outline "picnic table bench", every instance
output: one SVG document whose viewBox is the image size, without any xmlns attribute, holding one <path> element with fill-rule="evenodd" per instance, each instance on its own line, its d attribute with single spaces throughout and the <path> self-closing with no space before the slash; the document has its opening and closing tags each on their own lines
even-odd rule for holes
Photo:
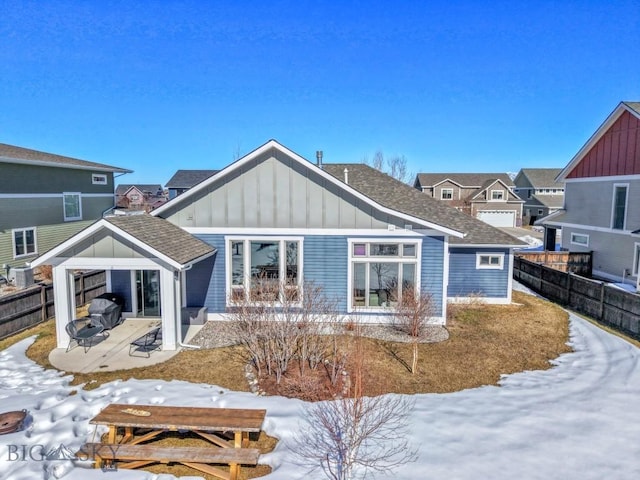
<svg viewBox="0 0 640 480">
<path fill-rule="evenodd" d="M 96 461 L 96 466 L 115 462 L 123 468 L 135 468 L 153 463 L 180 463 L 227 480 L 236 480 L 240 469 L 240 465 L 256 465 L 260 452 L 256 449 L 248 448 L 250 433 L 260 433 L 267 410 L 200 407 L 180 407 L 147 405 L 110 404 L 91 420 L 91 424 L 108 426 L 107 441 L 96 450 L 95 444 L 87 444 L 88 451 Z M 146 443 L 166 431 L 181 431 L 192 432 L 212 443 L 211 447 L 167 447 Z M 212 466 L 213 463 L 230 465 L 229 473 Z M 123 430 L 123 434 L 119 439 L 119 430 Z M 224 436 L 231 433 L 232 439 Z"/>
<path fill-rule="evenodd" d="M 241 465 L 257 465 L 260 451 L 254 448 L 224 448 L 190 447 L 166 447 L 151 445 L 109 444 L 95 443 L 88 443 L 83 446 L 79 455 L 95 459 L 97 468 L 101 467 L 105 461 L 110 462 L 117 462 L 118 468 L 130 469 L 137 468 L 154 463 L 180 463 L 202 472 L 207 473 L 226 480 L 237 480 Z M 227 472 L 211 465 L 212 463 L 229 465 L 231 471 Z"/>
</svg>

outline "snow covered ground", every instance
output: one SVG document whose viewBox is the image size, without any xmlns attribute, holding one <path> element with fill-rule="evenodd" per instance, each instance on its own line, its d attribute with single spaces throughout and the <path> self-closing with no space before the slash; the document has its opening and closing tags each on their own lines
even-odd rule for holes
<svg viewBox="0 0 640 480">
<path fill-rule="evenodd" d="M 555 367 L 545 371 L 531 371 L 504 376 L 499 387 L 489 386 L 448 394 L 427 394 L 414 396 L 415 404 L 410 433 L 412 442 L 418 449 L 418 461 L 394 470 L 393 479 L 469 480 L 490 479 L 627 480 L 640 479 L 640 349 L 572 315 L 571 320 L 571 344 L 575 351 L 561 356 L 553 362 Z M 53 370 L 44 370 L 25 357 L 24 352 L 32 340 L 25 340 L 0 353 L 0 411 L 27 409 L 33 418 L 27 430 L 0 437 L 0 478 L 15 480 L 63 478 L 73 480 L 114 479 L 144 479 L 167 480 L 175 477 L 139 471 L 121 471 L 110 473 L 76 467 L 70 460 L 42 460 L 39 451 L 74 452 L 85 442 L 95 440 L 105 430 L 95 428 L 87 422 L 109 403 L 184 405 L 268 409 L 264 429 L 268 434 L 281 438 L 275 451 L 260 458 L 273 467 L 273 473 L 262 478 L 288 480 L 312 478 L 299 468 L 286 443 L 299 427 L 305 402 L 278 397 L 258 397 L 248 393 L 229 391 L 216 386 L 178 381 L 139 380 L 115 381 L 89 391 L 69 386 L 70 377 Z M 371 474 L 367 478 L 386 478 Z"/>
</svg>

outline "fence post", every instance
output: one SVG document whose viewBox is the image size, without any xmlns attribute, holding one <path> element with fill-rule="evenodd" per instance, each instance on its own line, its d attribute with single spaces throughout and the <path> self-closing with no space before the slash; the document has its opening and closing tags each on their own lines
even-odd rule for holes
<svg viewBox="0 0 640 480">
<path fill-rule="evenodd" d="M 567 287 L 566 291 L 567 297 L 566 303 L 569 307 L 570 306 L 571 290 L 571 272 L 568 271 L 567 274 Z"/>
<path fill-rule="evenodd" d="M 603 321 L 604 319 L 604 305 L 605 287 L 605 283 L 601 281 L 600 288 L 601 290 L 600 295 L 599 316 L 598 320 Z"/>
<path fill-rule="evenodd" d="M 44 321 L 43 322 L 47 320 L 47 308 L 46 289 L 45 285 L 40 284 L 40 292 L 41 314 L 41 321 Z"/>
</svg>

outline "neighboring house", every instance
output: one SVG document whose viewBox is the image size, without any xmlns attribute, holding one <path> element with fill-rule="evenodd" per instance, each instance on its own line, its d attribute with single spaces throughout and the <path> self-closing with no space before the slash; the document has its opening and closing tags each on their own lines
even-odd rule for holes
<svg viewBox="0 0 640 480">
<path fill-rule="evenodd" d="M 12 268 L 23 267 L 29 261 L 81 230 L 102 216 L 104 212 L 114 207 L 114 174 L 132 173 L 130 170 L 0 143 L 0 251 L 0 266 L 6 265 Z M 5 267 L 0 274 L 5 274 Z"/>
<path fill-rule="evenodd" d="M 177 170 L 175 173 L 165 186 L 168 190 L 170 200 L 182 194 L 191 188 L 218 172 L 218 170 Z"/>
<path fill-rule="evenodd" d="M 160 206 L 166 202 L 167 198 L 160 184 L 139 184 L 137 185 L 118 185 L 116 189 L 116 203 L 118 208 L 129 211 L 140 211 L 149 212 Z"/>
<path fill-rule="evenodd" d="M 256 285 L 266 279 L 279 285 L 279 295 L 300 299 L 306 281 L 322 288 L 328 297 L 336 299 L 340 313 L 364 321 L 389 322 L 394 304 L 407 287 L 429 293 L 434 303 L 432 323 L 445 324 L 447 302 L 479 297 L 491 303 L 510 303 L 514 247 L 524 245 L 517 239 L 428 197 L 411 187 L 363 164 L 315 165 L 275 141 L 271 140 L 148 215 L 106 217 L 40 257 L 33 264 L 53 263 L 58 346 L 67 346 L 64 326 L 75 310 L 71 272 L 75 268 L 100 268 L 108 270 L 108 289 L 125 297 L 125 315 L 138 317 L 151 316 L 162 318 L 164 349 L 176 349 L 181 340 L 181 307 L 207 306 L 209 319 L 226 319 L 235 299 L 254 299 Z"/>
<path fill-rule="evenodd" d="M 447 204 L 473 217 L 481 220 L 495 227 L 513 227 L 520 226 L 522 221 L 522 208 L 523 200 L 513 193 L 514 184 L 507 173 L 419 173 L 414 183 L 414 187 L 430 196 Z"/>
<path fill-rule="evenodd" d="M 529 224 L 533 224 L 536 220 L 555 212 L 562 208 L 564 204 L 564 183 L 555 180 L 562 170 L 561 168 L 522 168 L 514 180 L 515 187 L 514 192 L 525 202 L 523 216 L 529 220 Z"/>
<path fill-rule="evenodd" d="M 619 281 L 631 282 L 640 288 L 640 102 L 621 102 L 578 152 L 558 176 L 558 181 L 565 183 L 565 208 L 540 221 L 550 233 L 544 237 L 555 237 L 555 229 L 562 228 L 562 246 L 564 250 L 593 252 L 593 276 Z"/>
</svg>

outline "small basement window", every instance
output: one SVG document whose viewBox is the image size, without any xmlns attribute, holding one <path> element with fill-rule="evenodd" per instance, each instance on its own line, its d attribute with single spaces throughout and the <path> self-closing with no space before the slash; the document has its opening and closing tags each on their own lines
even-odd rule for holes
<svg viewBox="0 0 640 480">
<path fill-rule="evenodd" d="M 502 269 L 504 262 L 504 254 L 500 253 L 493 254 L 482 254 L 478 253 L 476 257 L 476 269 Z"/>
<path fill-rule="evenodd" d="M 589 235 L 585 234 L 575 233 L 571 233 L 571 244 L 580 245 L 578 246 L 588 247 L 589 245 Z"/>
</svg>

